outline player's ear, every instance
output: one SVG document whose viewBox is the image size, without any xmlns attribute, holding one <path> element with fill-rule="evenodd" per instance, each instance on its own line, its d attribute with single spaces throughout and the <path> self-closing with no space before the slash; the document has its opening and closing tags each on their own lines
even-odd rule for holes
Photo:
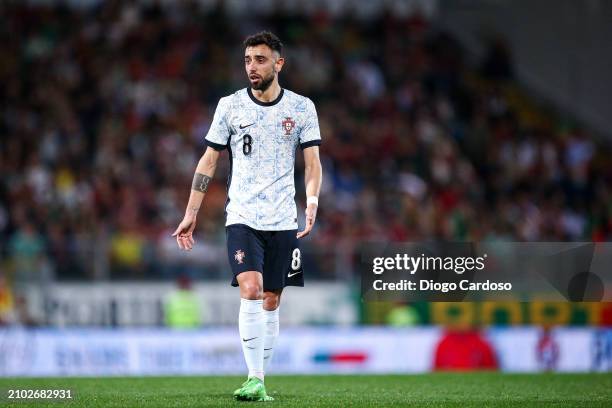
<svg viewBox="0 0 612 408">
<path fill-rule="evenodd" d="M 275 65 L 275 70 L 277 73 L 281 71 L 285 61 L 283 57 L 280 57 L 276 60 Z"/>
</svg>

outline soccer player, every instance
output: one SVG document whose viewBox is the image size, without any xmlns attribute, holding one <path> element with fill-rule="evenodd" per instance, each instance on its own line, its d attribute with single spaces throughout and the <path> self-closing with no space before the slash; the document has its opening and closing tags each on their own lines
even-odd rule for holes
<svg viewBox="0 0 612 408">
<path fill-rule="evenodd" d="M 196 168 L 189 200 L 184 218 L 174 233 L 179 247 L 184 250 L 192 249 L 194 242 L 193 235 L 197 214 L 215 170 L 220 151 L 229 149 L 230 169 L 226 207 L 226 228 L 228 256 L 233 274 L 232 286 L 239 286 L 241 300 L 239 316 L 239 331 L 244 355 L 248 370 L 248 380 L 233 393 L 238 400 L 267 401 L 272 399 L 265 391 L 264 374 L 273 354 L 275 342 L 279 332 L 279 303 L 284 286 L 303 286 L 303 271 L 298 239 L 307 236 L 311 231 L 316 219 L 322 174 L 319 152 L 321 140 L 316 110 L 311 100 L 281 87 L 278 81 L 278 76 L 283 67 L 282 42 L 271 32 L 261 32 L 247 38 L 244 43 L 245 48 L 244 63 L 250 86 L 220 99 L 211 125 L 205 140 L 207 147 Z M 298 232 L 294 176 L 295 156 L 298 145 L 303 150 L 305 165 L 305 184 L 307 199 L 305 229 Z"/>
</svg>

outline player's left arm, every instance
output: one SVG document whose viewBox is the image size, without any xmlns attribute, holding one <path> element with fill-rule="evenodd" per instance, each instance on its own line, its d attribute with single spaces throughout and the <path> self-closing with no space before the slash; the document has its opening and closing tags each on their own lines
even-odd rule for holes
<svg viewBox="0 0 612 408">
<path fill-rule="evenodd" d="M 307 201 L 307 207 L 305 211 L 306 219 L 304 230 L 297 233 L 297 238 L 301 238 L 307 236 L 312 229 L 316 220 L 318 205 L 318 199 L 320 192 L 322 180 L 322 168 L 319 153 L 319 146 L 309 146 L 303 150 L 304 154 L 305 170 L 305 182 Z"/>
</svg>

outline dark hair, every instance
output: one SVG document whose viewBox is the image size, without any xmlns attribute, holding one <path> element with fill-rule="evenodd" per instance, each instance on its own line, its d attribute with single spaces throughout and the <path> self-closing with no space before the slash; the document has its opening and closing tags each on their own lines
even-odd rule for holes
<svg viewBox="0 0 612 408">
<path fill-rule="evenodd" d="M 245 48 L 259 45 L 264 44 L 266 45 L 274 51 L 276 51 L 280 54 L 282 54 L 282 49 L 283 45 L 279 38 L 274 34 L 269 31 L 262 31 L 260 32 L 249 36 L 244 40 L 244 44 Z"/>
</svg>

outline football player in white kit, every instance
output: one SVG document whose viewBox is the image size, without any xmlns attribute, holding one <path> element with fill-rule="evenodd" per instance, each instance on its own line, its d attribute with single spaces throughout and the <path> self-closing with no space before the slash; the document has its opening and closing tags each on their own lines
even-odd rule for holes
<svg viewBox="0 0 612 408">
<path fill-rule="evenodd" d="M 286 286 L 303 286 L 304 273 L 298 239 L 307 236 L 312 229 L 316 219 L 322 174 L 319 152 L 321 140 L 316 110 L 311 100 L 281 87 L 277 77 L 283 67 L 282 42 L 271 32 L 261 32 L 247 38 L 244 43 L 245 49 L 244 63 L 250 86 L 220 99 L 211 125 L 205 139 L 207 147 L 196 168 L 189 200 L 184 218 L 174 233 L 179 247 L 184 250 L 192 249 L 194 241 L 193 235 L 197 214 L 215 170 L 220 151 L 229 149 L 230 169 L 226 207 L 226 225 L 228 256 L 233 273 L 232 286 L 239 286 L 241 301 L 239 317 L 239 329 L 243 351 L 249 372 L 247 380 L 234 394 L 235 399 L 253 401 L 267 401 L 273 399 L 265 393 L 264 373 L 273 353 L 275 342 L 279 332 L 279 307 L 282 290 Z M 303 150 L 305 165 L 305 184 L 307 199 L 305 229 L 298 232 L 294 176 L 295 156 L 298 145 Z"/>
</svg>

